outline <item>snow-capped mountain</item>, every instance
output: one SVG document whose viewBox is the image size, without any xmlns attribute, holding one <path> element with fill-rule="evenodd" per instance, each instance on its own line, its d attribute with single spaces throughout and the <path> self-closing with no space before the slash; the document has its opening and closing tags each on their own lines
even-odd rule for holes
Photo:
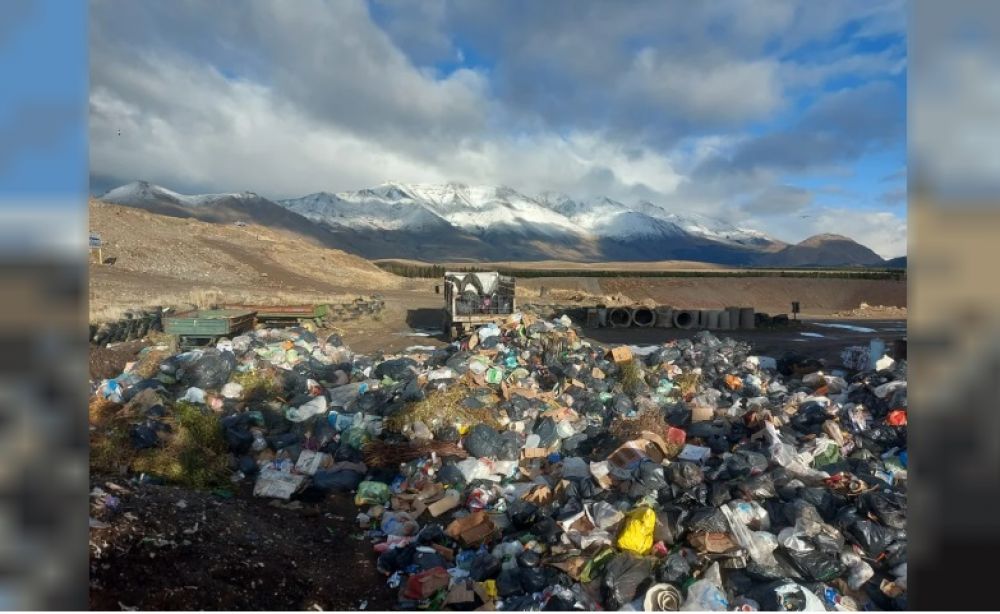
<svg viewBox="0 0 1000 614">
<path fill-rule="evenodd" d="M 757 241 L 773 242 L 761 232 L 738 228 L 705 216 L 680 216 L 646 201 L 632 206 L 604 197 L 585 200 L 575 200 L 564 194 L 545 192 L 535 197 L 525 195 L 505 186 L 469 186 L 458 183 L 438 184 L 411 184 L 387 183 L 374 188 L 336 194 L 320 193 L 300 198 L 278 201 L 283 206 L 318 222 L 358 229 L 398 230 L 407 228 L 418 230 L 444 223 L 477 235 L 496 230 L 534 235 L 578 235 L 585 238 L 626 240 L 632 238 L 695 236 L 733 245 L 747 245 Z"/>
<path fill-rule="evenodd" d="M 763 263 L 776 267 L 791 247 L 757 230 L 738 227 L 722 220 L 698 214 L 680 214 L 648 201 L 629 204 L 604 197 L 579 199 L 547 191 L 532 197 L 505 186 L 471 186 L 459 183 L 433 184 L 386 183 L 375 187 L 339 193 L 320 192 L 297 198 L 272 201 L 251 192 L 198 195 L 185 195 L 145 182 L 135 182 L 107 192 L 101 200 L 146 209 L 161 214 L 220 222 L 241 221 L 291 229 L 331 245 L 370 258 L 413 258 L 431 261 L 522 260 L 557 259 L 583 261 L 680 259 L 736 265 Z"/>
<path fill-rule="evenodd" d="M 143 181 L 139 181 L 124 185 L 109 191 L 103 196 L 102 200 L 116 203 L 128 201 L 135 202 L 172 201 L 184 206 L 196 207 L 209 206 L 223 199 L 231 198 L 236 199 L 253 199 L 259 197 L 252 192 L 228 193 L 196 195 L 183 195 L 160 186 Z"/>
</svg>

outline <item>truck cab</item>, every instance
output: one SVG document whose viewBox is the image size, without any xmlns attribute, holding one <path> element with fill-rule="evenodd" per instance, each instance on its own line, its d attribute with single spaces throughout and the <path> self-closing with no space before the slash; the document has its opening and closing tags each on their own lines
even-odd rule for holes
<svg viewBox="0 0 1000 614">
<path fill-rule="evenodd" d="M 514 277 L 502 275 L 498 272 L 476 272 L 472 273 L 446 272 L 443 280 L 445 304 L 443 322 L 443 330 L 448 339 L 460 338 L 465 332 L 483 324 L 500 321 L 516 311 L 515 282 Z"/>
</svg>

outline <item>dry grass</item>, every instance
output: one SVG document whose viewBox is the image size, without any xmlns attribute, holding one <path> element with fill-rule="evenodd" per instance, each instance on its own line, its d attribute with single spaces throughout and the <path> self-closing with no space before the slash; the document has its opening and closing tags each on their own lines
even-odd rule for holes
<svg viewBox="0 0 1000 614">
<path fill-rule="evenodd" d="M 650 431 L 661 435 L 665 434 L 669 426 L 661 412 L 655 411 L 641 411 L 633 419 L 620 416 L 616 416 L 609 427 L 609 431 L 616 439 L 624 441 L 638 438 L 642 431 Z"/>
<path fill-rule="evenodd" d="M 676 392 L 678 396 L 685 398 L 693 394 L 697 391 L 701 378 L 700 374 L 694 373 L 685 373 L 675 376 L 673 380 L 675 386 L 672 392 Z"/>
<path fill-rule="evenodd" d="M 616 440 L 622 442 L 640 438 L 643 431 L 653 432 L 661 436 L 665 436 L 670 425 L 665 420 L 662 411 L 640 411 L 635 418 L 615 417 L 609 427 L 609 431 Z M 674 458 L 680 452 L 684 445 L 668 443 L 667 458 Z"/>
<path fill-rule="evenodd" d="M 161 362 L 167 358 L 172 354 L 167 350 L 161 350 L 151 349 L 139 358 L 139 359 L 133 367 L 132 371 L 140 376 L 144 379 L 154 378 L 160 371 L 159 367 Z"/>
<path fill-rule="evenodd" d="M 88 408 L 88 420 L 90 425 L 100 427 L 104 425 L 116 414 L 122 409 L 123 405 L 95 396 L 91 398 Z"/>
<path fill-rule="evenodd" d="M 428 456 L 433 452 L 441 457 L 468 458 L 468 453 L 456 444 L 447 442 L 433 441 L 405 444 L 393 444 L 378 440 L 365 444 L 362 448 L 365 464 L 372 467 L 397 467 L 401 463 Z"/>
<path fill-rule="evenodd" d="M 424 400 L 407 404 L 401 411 L 385 419 L 386 428 L 394 432 L 401 432 L 407 427 L 418 421 L 422 422 L 432 430 L 445 426 L 460 424 L 467 426 L 483 423 L 498 427 L 491 404 L 479 409 L 471 409 L 464 406 L 462 402 L 470 392 L 462 386 L 455 385 L 443 391 L 430 393 Z M 499 398 L 494 397 L 493 402 L 499 402 Z"/>
<path fill-rule="evenodd" d="M 271 399 L 278 397 L 284 392 L 275 372 L 272 368 L 260 368 L 260 369 L 235 374 L 230 380 L 243 386 L 243 398 L 248 401 Z"/>
<path fill-rule="evenodd" d="M 634 395 L 641 391 L 645 384 L 643 370 L 640 364 L 635 359 L 624 364 L 620 365 L 621 375 L 620 379 L 623 389 L 627 394 Z"/>
<path fill-rule="evenodd" d="M 173 415 L 163 420 L 173 428 L 172 433 L 159 447 L 137 451 L 132 444 L 130 433 L 134 421 L 120 414 L 104 421 L 104 426 L 91 434 L 91 469 L 111 474 L 147 473 L 190 488 L 210 488 L 224 485 L 228 482 L 229 454 L 223 438 L 219 417 L 194 405 L 180 402 L 174 406 Z"/>
<path fill-rule="evenodd" d="M 211 287 L 167 293 L 160 293 L 140 298 L 132 297 L 116 297 L 109 299 L 92 297 L 89 315 L 90 322 L 97 323 L 120 320 L 125 312 L 149 309 L 156 307 L 172 307 L 178 312 L 196 309 L 212 308 L 228 304 L 245 304 L 275 306 L 283 305 L 328 304 L 348 303 L 361 296 L 356 294 L 336 294 L 313 292 L 298 292 L 243 289 L 237 291 Z"/>
</svg>

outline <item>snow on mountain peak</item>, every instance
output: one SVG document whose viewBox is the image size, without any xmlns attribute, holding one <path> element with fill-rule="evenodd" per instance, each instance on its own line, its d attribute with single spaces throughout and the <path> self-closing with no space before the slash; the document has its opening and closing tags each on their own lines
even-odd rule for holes
<svg viewBox="0 0 1000 614">
<path fill-rule="evenodd" d="M 603 196 L 586 199 L 576 199 L 559 192 L 544 192 L 532 197 L 505 185 L 470 185 L 458 182 L 438 184 L 390 182 L 373 187 L 337 193 L 319 192 L 298 198 L 276 201 L 280 205 L 313 221 L 354 229 L 433 231 L 454 228 L 476 234 L 500 232 L 540 238 L 611 238 L 618 240 L 651 237 L 674 237 L 689 236 L 737 246 L 759 245 L 772 241 L 764 233 L 736 226 L 725 221 L 699 214 L 673 213 L 652 202 L 642 201 L 631 205 Z M 221 199 L 259 199 L 254 192 L 195 195 L 183 195 L 144 181 L 137 181 L 109 191 L 102 199 L 121 204 L 138 204 L 154 200 L 194 207 L 207 207 Z"/>
</svg>

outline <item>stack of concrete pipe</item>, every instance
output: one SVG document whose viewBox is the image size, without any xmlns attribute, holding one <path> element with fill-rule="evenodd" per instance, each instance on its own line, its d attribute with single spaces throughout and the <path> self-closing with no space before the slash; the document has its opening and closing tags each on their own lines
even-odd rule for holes
<svg viewBox="0 0 1000 614">
<path fill-rule="evenodd" d="M 743 307 L 729 306 L 723 309 L 700 310 L 692 309 L 678 309 L 671 306 L 658 306 L 654 308 L 643 306 L 613 307 L 592 309 L 593 313 L 588 313 L 587 321 L 602 327 L 623 328 L 676 328 L 684 330 L 696 329 L 720 330 L 725 331 L 742 329 L 746 330 L 755 328 L 755 310 L 751 307 Z"/>
</svg>

